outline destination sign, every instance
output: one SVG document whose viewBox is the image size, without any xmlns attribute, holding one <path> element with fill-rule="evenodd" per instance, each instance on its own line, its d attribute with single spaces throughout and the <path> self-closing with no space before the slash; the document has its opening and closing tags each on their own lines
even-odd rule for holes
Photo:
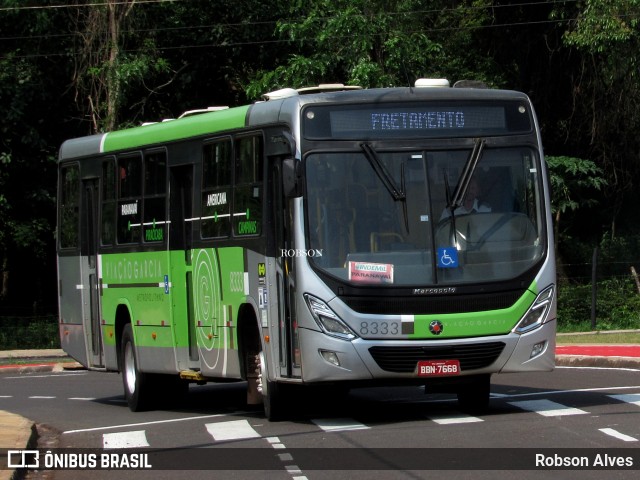
<svg viewBox="0 0 640 480">
<path fill-rule="evenodd" d="M 438 137 L 483 136 L 526 133 L 531 132 L 531 122 L 528 110 L 519 102 L 502 102 L 496 103 L 462 104 L 458 103 L 446 104 L 411 104 L 368 106 L 309 106 L 303 114 L 304 136 L 308 139 L 373 139 L 377 138 Z"/>
</svg>

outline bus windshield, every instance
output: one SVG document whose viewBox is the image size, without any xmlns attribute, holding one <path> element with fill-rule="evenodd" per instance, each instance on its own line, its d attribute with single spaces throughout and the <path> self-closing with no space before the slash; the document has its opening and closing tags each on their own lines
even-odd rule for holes
<svg viewBox="0 0 640 480">
<path fill-rule="evenodd" d="M 508 280 L 526 272 L 542 257 L 546 247 L 545 240 L 539 160 L 537 153 L 530 147 L 484 148 L 468 177 L 464 179 L 470 156 L 470 149 L 431 151 L 392 151 L 363 145 L 359 151 L 315 152 L 306 157 L 306 188 L 307 246 L 316 253 L 310 260 L 317 269 L 353 285 L 424 286 L 478 283 Z M 464 191 L 464 197 L 452 202 L 454 192 Z M 457 187 L 464 180 L 464 188 Z"/>
</svg>

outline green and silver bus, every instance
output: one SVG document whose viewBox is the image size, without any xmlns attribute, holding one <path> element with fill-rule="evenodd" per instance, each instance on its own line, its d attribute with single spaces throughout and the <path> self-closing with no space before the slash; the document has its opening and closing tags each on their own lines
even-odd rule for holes
<svg viewBox="0 0 640 480">
<path fill-rule="evenodd" d="M 408 88 L 363 89 L 334 85 L 274 91 L 252 105 L 232 108 L 213 108 L 172 120 L 66 141 L 60 148 L 58 210 L 59 333 L 63 350 L 89 369 L 121 372 L 128 406 L 135 411 L 150 408 L 161 398 L 185 392 L 191 382 L 246 381 L 248 402 L 263 403 L 267 418 L 284 416 L 291 395 L 305 387 L 332 387 L 332 393 L 362 386 L 425 385 L 425 392 L 454 392 L 463 407 L 481 409 L 489 404 L 491 375 L 506 372 L 549 371 L 555 366 L 556 284 L 548 179 L 537 121 L 529 97 L 519 92 L 453 85 L 421 79 Z"/>
</svg>

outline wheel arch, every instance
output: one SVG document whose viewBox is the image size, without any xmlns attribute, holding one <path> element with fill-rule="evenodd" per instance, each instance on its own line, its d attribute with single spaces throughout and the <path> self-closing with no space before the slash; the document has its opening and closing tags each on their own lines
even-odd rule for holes
<svg viewBox="0 0 640 480">
<path fill-rule="evenodd" d="M 129 306 L 124 303 L 120 303 L 116 309 L 115 322 L 116 348 L 116 352 L 118 364 L 118 371 L 122 371 L 122 357 L 121 353 L 122 345 L 122 338 L 124 329 L 127 324 L 131 324 L 131 314 Z"/>
<path fill-rule="evenodd" d="M 258 316 L 254 308 L 251 304 L 246 303 L 241 305 L 238 311 L 237 324 L 237 331 L 238 351 L 241 377 L 246 381 L 250 366 L 255 365 L 255 357 L 262 349 L 262 341 L 260 331 L 261 329 L 258 323 Z"/>
</svg>

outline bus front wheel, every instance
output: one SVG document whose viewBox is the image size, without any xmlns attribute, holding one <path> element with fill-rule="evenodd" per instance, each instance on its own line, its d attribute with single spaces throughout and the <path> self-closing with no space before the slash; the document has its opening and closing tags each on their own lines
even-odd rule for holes
<svg viewBox="0 0 640 480">
<path fill-rule="evenodd" d="M 264 352 L 261 351 L 256 358 L 259 381 L 259 386 L 258 388 L 262 395 L 265 415 L 270 421 L 275 421 L 280 420 L 285 416 L 286 410 L 286 397 L 283 393 L 284 386 L 268 379 L 268 372 Z"/>
<path fill-rule="evenodd" d="M 136 352 L 133 333 L 131 324 L 127 324 L 124 328 L 122 337 L 121 348 L 121 370 L 126 401 L 131 411 L 142 411 L 148 409 L 151 405 L 151 401 L 154 396 L 153 387 L 153 379 L 151 374 L 141 372 L 138 367 L 138 360 L 136 356 Z"/>
</svg>

